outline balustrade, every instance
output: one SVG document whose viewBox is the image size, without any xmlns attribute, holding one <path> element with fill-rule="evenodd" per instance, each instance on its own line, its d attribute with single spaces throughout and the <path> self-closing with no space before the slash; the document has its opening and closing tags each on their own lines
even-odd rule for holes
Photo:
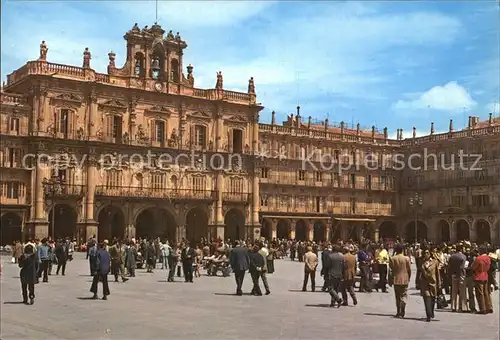
<svg viewBox="0 0 500 340">
<path fill-rule="evenodd" d="M 165 188 L 149 188 L 125 186 L 97 186 L 95 196 L 120 197 L 147 198 L 151 198 L 173 200 L 215 200 L 215 192 L 212 190 L 179 189 Z"/>
</svg>

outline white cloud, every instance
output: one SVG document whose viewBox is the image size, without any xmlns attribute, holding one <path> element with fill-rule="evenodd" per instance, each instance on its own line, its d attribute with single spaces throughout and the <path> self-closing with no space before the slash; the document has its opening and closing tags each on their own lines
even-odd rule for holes
<svg viewBox="0 0 500 340">
<path fill-rule="evenodd" d="M 500 114 L 500 102 L 493 102 L 486 105 L 486 109 L 487 109 L 489 113 L 492 113 L 496 115 Z"/>
<path fill-rule="evenodd" d="M 417 98 L 413 100 L 400 100 L 393 104 L 393 108 L 398 109 L 408 109 L 412 110 L 427 109 L 431 109 L 445 111 L 455 111 L 458 113 L 474 108 L 477 104 L 465 88 L 461 86 L 455 81 L 451 81 L 443 86 L 435 86 L 425 92 L 419 94 Z"/>
</svg>

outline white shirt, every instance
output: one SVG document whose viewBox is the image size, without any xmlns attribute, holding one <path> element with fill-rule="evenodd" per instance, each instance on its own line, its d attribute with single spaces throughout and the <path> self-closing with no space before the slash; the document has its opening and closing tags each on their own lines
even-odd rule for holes
<svg viewBox="0 0 500 340">
<path fill-rule="evenodd" d="M 263 252 L 266 258 L 269 254 L 269 252 L 267 248 L 263 247 L 261 249 L 262 254 Z"/>
</svg>

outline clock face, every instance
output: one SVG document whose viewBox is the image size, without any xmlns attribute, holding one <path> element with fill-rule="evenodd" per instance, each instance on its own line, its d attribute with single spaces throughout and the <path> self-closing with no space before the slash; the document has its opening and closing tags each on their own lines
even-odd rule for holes
<svg viewBox="0 0 500 340">
<path fill-rule="evenodd" d="M 157 91 L 161 91 L 162 89 L 162 84 L 160 83 L 155 83 L 155 88 Z"/>
</svg>

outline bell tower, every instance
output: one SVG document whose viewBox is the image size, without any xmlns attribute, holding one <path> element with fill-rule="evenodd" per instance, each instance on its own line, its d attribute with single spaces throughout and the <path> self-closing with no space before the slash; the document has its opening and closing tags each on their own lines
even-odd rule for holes
<svg viewBox="0 0 500 340">
<path fill-rule="evenodd" d="M 145 27 L 140 29 L 137 23 L 123 36 L 127 43 L 127 56 L 125 65 L 120 69 L 115 67 L 115 55 L 112 51 L 109 54 L 108 74 L 117 76 L 130 77 L 146 80 L 152 80 L 162 83 L 192 83 L 192 66 L 187 67 L 188 75 L 187 80 L 183 73 L 183 52 L 187 45 L 178 32 L 175 36 L 171 30 L 164 36 L 165 32 L 160 25 L 155 23 L 151 28 Z"/>
</svg>

